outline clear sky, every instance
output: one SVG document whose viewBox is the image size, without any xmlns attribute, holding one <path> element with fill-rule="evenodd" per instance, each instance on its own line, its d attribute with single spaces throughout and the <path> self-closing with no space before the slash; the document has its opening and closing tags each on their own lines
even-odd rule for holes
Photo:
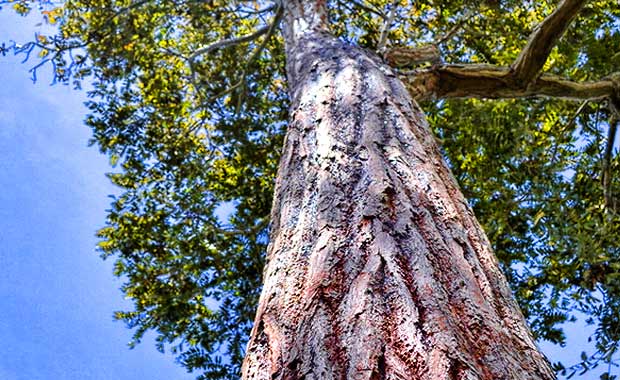
<svg viewBox="0 0 620 380">
<path fill-rule="evenodd" d="M 44 76 L 35 84 L 29 79 L 28 66 L 13 57 L 0 57 L 0 369 L 0 380 L 80 380 L 115 379 L 181 380 L 195 378 L 173 362 L 172 358 L 156 352 L 151 337 L 133 350 L 127 348 L 131 333 L 122 322 L 115 322 L 112 317 L 113 311 L 122 309 L 125 302 L 119 289 L 121 282 L 112 275 L 112 263 L 102 261 L 94 249 L 97 241 L 93 233 L 102 226 L 110 200 L 107 195 L 116 192 L 103 173 L 110 171 L 107 161 L 95 147 L 86 147 L 91 131 L 81 123 L 87 111 L 83 105 L 85 94 L 62 85 L 50 86 L 48 77 Z M 0 41 L 24 35 L 23 21 L 4 10 L 0 12 Z"/>
<path fill-rule="evenodd" d="M 93 234 L 103 223 L 109 202 L 107 195 L 116 192 L 103 174 L 110 170 L 106 158 L 100 155 L 95 147 L 86 147 L 91 131 L 81 123 L 87 112 L 83 104 L 86 94 L 61 85 L 49 86 L 49 77 L 42 75 L 34 85 L 29 78 L 29 63 L 21 64 L 18 58 L 0 56 L 0 312 L 0 380 L 80 380 L 115 379 L 181 380 L 195 378 L 173 362 L 172 358 L 156 351 L 151 340 L 147 339 L 133 351 L 126 348 L 132 334 L 122 323 L 113 321 L 112 312 L 123 308 L 125 302 L 119 289 L 121 282 L 113 277 L 111 263 L 102 261 L 94 249 L 97 241 Z M 585 343 L 586 328 L 568 328 L 570 340 L 566 349 L 543 343 L 543 348 L 552 361 L 577 362 L 582 348 L 575 342 Z M 0 10 L 0 40 L 32 38 L 32 23 Z M 599 377 L 592 372 L 581 379 L 594 379 Z"/>
</svg>

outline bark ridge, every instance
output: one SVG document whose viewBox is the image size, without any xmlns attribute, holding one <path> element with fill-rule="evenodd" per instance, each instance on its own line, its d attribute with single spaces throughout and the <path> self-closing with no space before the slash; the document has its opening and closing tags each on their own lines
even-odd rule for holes
<svg viewBox="0 0 620 380">
<path fill-rule="evenodd" d="M 323 32 L 305 34 L 288 52 L 289 83 L 292 102 L 290 120 L 277 182 L 272 217 L 272 235 L 268 253 L 264 287 L 243 368 L 243 380 L 307 379 L 468 379 L 551 379 L 555 377 L 532 339 L 485 236 L 446 165 L 422 113 L 396 75 L 371 54 L 341 42 Z"/>
</svg>

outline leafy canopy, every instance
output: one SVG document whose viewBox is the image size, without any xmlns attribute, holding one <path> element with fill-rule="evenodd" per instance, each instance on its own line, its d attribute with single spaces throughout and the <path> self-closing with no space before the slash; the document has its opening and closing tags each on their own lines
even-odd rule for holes
<svg viewBox="0 0 620 380">
<path fill-rule="evenodd" d="M 202 0 L 69 0 L 65 2 L 0 0 L 0 6 L 43 17 L 58 32 L 34 34 L 33 40 L 22 45 L 8 41 L 0 46 L 1 53 L 14 53 L 30 59 L 34 80 L 38 71 L 51 68 L 55 81 L 79 87 L 84 80 L 90 84 L 87 123 L 93 130 L 92 143 L 109 156 L 114 169 L 108 178 L 122 190 L 113 200 L 104 228 L 99 230 L 101 256 L 115 260 L 115 274 L 125 280 L 122 290 L 133 302 L 133 309 L 114 314 L 135 330 L 134 345 L 149 329 L 157 332 L 158 349 L 170 348 L 180 364 L 204 379 L 237 378 L 260 289 L 274 179 L 287 118 L 287 101 L 282 38 L 273 22 L 280 16 L 277 4 L 266 1 Z M 612 363 L 620 338 L 620 164 L 617 147 L 609 151 L 614 138 L 609 120 L 612 116 L 605 102 L 570 102 L 551 99 L 487 100 L 470 99 L 429 101 L 422 105 L 444 149 L 449 164 L 489 236 L 519 302 L 537 338 L 564 344 L 563 323 L 581 317 L 594 326 L 593 349 L 572 366 L 556 365 L 557 370 L 569 375 L 598 363 Z M 474 62 L 508 65 L 516 58 L 535 25 L 554 9 L 556 1 L 442 1 L 332 0 L 330 4 L 332 31 L 342 39 L 375 50 L 391 7 L 398 7 L 387 37 L 388 46 L 417 46 L 438 41 L 444 63 Z M 620 69 L 620 9 L 614 0 L 590 1 L 551 54 L 543 70 L 578 81 L 599 79 Z M 255 37 L 212 49 L 211 44 L 250 35 Z"/>
</svg>

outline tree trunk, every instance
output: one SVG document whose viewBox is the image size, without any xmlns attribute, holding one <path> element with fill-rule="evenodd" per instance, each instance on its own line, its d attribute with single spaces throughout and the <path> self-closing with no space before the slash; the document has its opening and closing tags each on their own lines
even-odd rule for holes
<svg viewBox="0 0 620 380">
<path fill-rule="evenodd" d="M 321 1 L 286 1 L 284 32 L 287 44 L 287 68 L 291 100 L 290 121 L 278 175 L 272 215 L 272 228 L 263 290 L 243 368 L 243 380 L 342 379 L 551 379 L 555 378 L 544 356 L 538 350 L 494 257 L 489 243 L 445 163 L 423 114 L 394 73 L 372 54 L 337 40 L 325 32 Z"/>
</svg>

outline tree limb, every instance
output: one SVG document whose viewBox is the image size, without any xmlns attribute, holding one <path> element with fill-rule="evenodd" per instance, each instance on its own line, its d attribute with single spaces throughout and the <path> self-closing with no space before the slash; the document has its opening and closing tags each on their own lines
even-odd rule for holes
<svg viewBox="0 0 620 380">
<path fill-rule="evenodd" d="M 233 236 L 237 235 L 246 236 L 249 234 L 255 234 L 266 228 L 269 224 L 270 220 L 269 216 L 266 216 L 259 219 L 255 225 L 250 227 L 247 229 L 235 229 L 228 226 L 217 229 L 219 233 L 225 236 Z"/>
<path fill-rule="evenodd" d="M 460 20 L 455 23 L 455 24 L 451 29 L 441 36 L 435 39 L 434 45 L 439 45 L 444 43 L 454 36 L 455 34 L 461 30 L 466 22 L 470 21 L 471 18 L 476 17 L 474 11 L 470 9 L 465 12 L 465 13 Z"/>
<path fill-rule="evenodd" d="M 275 32 L 282 18 L 283 10 L 281 6 L 277 6 L 273 21 L 269 24 L 248 35 L 224 40 L 218 41 L 195 51 L 192 55 L 187 58 L 191 72 L 190 79 L 195 89 L 199 89 L 200 87 L 197 82 L 197 73 L 194 66 L 195 58 L 202 54 L 205 54 L 216 49 L 222 48 L 253 40 L 266 33 L 266 36 L 256 49 L 252 53 L 247 61 L 240 78 L 236 83 L 219 93 L 206 99 L 206 102 L 209 103 L 240 88 L 243 90 L 246 82 L 247 72 L 249 66 L 260 54 L 264 49 L 269 40 Z M 198 96 L 201 96 L 200 91 L 197 91 Z M 240 95 L 239 103 L 243 100 Z"/>
<path fill-rule="evenodd" d="M 439 48 L 436 44 L 427 44 L 419 46 L 413 48 L 401 46 L 393 47 L 388 49 L 383 52 L 383 58 L 389 65 L 395 68 L 410 68 L 423 63 L 432 63 L 437 64 L 441 63 L 441 56 Z"/>
<path fill-rule="evenodd" d="M 377 46 L 377 51 L 382 52 L 385 48 L 387 42 L 387 38 L 389 33 L 389 30 L 394 21 L 397 12 L 396 11 L 400 0 L 394 0 L 391 5 L 388 16 L 383 25 L 382 28 Z"/>
<path fill-rule="evenodd" d="M 245 89 L 247 73 L 248 68 L 252 64 L 255 59 L 259 57 L 261 53 L 265 48 L 267 44 L 276 31 L 283 16 L 283 8 L 280 4 L 277 9 L 274 18 L 273 22 L 268 26 L 265 37 L 258 47 L 254 50 L 246 62 L 246 66 L 243 71 L 239 83 L 242 90 L 238 99 L 237 110 L 238 112 L 243 101 L 243 92 Z"/>
<path fill-rule="evenodd" d="M 585 4 L 587 0 L 562 0 L 555 10 L 540 23 L 536 26 L 527 43 L 511 67 L 513 73 L 513 77 L 516 83 L 524 87 L 528 85 L 538 74 L 546 62 L 551 51 L 570 23 Z"/>
<path fill-rule="evenodd" d="M 267 33 L 270 29 L 271 25 L 267 25 L 260 28 L 254 32 L 247 35 L 218 41 L 211 44 L 198 49 L 191 54 L 188 58 L 189 62 L 195 60 L 198 56 L 209 53 L 214 50 L 223 48 L 254 40 L 262 35 Z"/>
<path fill-rule="evenodd" d="M 618 128 L 619 120 L 614 112 L 610 118 L 608 135 L 603 159 L 602 182 L 605 204 L 608 209 L 615 210 L 614 200 L 612 196 L 611 187 L 612 182 L 611 163 L 614 143 Z"/>
<path fill-rule="evenodd" d="M 401 79 L 406 83 L 413 97 L 419 100 L 437 98 L 489 98 L 493 99 L 504 98 L 543 97 L 563 98 L 573 100 L 591 100 L 617 97 L 620 92 L 620 85 L 617 79 L 620 73 L 615 73 L 598 81 L 576 82 L 557 76 L 549 74 L 544 74 L 533 80 L 528 87 L 521 86 L 514 81 L 511 68 L 480 64 L 468 64 L 466 65 L 445 65 L 414 71 L 401 75 Z"/>
<path fill-rule="evenodd" d="M 587 0 L 562 0 L 555 10 L 534 29 L 527 43 L 514 63 L 509 67 L 480 64 L 471 64 L 435 65 L 427 69 L 419 69 L 408 72 L 400 72 L 401 77 L 408 87 L 413 97 L 419 100 L 434 98 L 492 98 L 550 97 L 577 100 L 592 100 L 608 98 L 612 104 L 620 103 L 620 73 L 615 73 L 598 81 L 578 82 L 550 74 L 539 74 L 551 51 L 570 23 L 585 4 Z M 414 58 L 419 49 L 402 49 L 404 53 L 394 48 L 387 51 L 384 56 L 389 64 L 396 68 L 411 66 L 407 63 L 417 64 L 419 60 Z M 430 60 L 425 55 L 424 60 Z"/>
<path fill-rule="evenodd" d="M 352 4 L 352 5 L 361 9 L 369 13 L 374 14 L 380 17 L 385 19 L 387 17 L 381 10 L 363 4 L 358 1 L 354 0 L 348 0 L 344 1 L 340 1 L 337 3 L 342 4 Z"/>
</svg>

